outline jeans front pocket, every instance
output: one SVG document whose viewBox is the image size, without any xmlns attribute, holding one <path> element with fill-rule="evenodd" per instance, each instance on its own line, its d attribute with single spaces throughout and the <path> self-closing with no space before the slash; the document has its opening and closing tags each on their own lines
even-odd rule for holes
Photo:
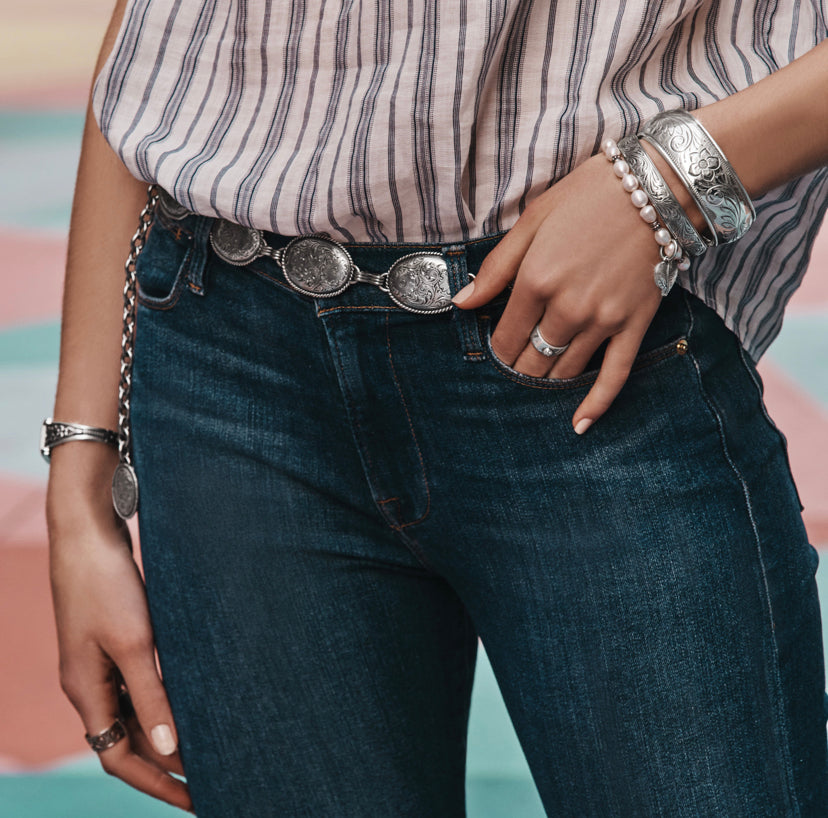
<svg viewBox="0 0 828 818">
<path fill-rule="evenodd" d="M 140 304 L 151 309 L 162 310 L 172 309 L 177 302 L 187 278 L 187 274 L 193 246 L 193 233 L 180 223 L 167 223 L 163 217 L 155 215 L 143 249 L 136 262 L 137 298 Z"/>
<path fill-rule="evenodd" d="M 557 389 L 574 389 L 591 386 L 597 379 L 600 369 L 605 343 L 593 356 L 584 372 L 571 378 L 561 378 L 533 376 L 517 371 L 497 357 L 492 348 L 491 339 L 493 328 L 491 316 L 486 314 L 479 315 L 481 334 L 484 342 L 485 354 L 490 363 L 506 378 L 516 383 L 536 388 Z M 635 359 L 631 369 L 630 375 L 666 359 L 685 354 L 688 349 L 688 341 L 684 334 L 678 334 L 659 345 L 640 353 Z"/>
</svg>

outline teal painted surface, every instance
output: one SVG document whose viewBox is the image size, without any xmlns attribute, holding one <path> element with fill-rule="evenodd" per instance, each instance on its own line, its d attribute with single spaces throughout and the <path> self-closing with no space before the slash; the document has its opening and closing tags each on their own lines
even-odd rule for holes
<svg viewBox="0 0 828 818">
<path fill-rule="evenodd" d="M 78 774 L 68 772 L 0 778 L 0 817 L 5 818 L 169 818 L 185 816 L 186 812 L 162 803 L 133 789 L 101 772 Z"/>
<path fill-rule="evenodd" d="M 795 381 L 801 389 L 828 411 L 828 314 L 793 314 L 786 315 L 782 331 L 770 348 L 768 354 L 769 359 Z"/>
<path fill-rule="evenodd" d="M 84 122 L 84 112 L 80 110 L 50 111 L 43 110 L 39 111 L 26 110 L 2 109 L 0 113 L 0 143 L 29 143 L 35 140 L 53 142 L 61 139 L 78 141 Z"/>
<path fill-rule="evenodd" d="M 467 771 L 470 776 L 485 777 L 529 778 L 529 773 L 525 759 L 514 731 L 485 650 L 480 644 L 473 688 L 467 755 Z"/>
<path fill-rule="evenodd" d="M 49 321 L 0 330 L 0 365 L 31 366 L 52 365 L 56 372 L 59 354 L 60 322 L 56 319 Z"/>
<path fill-rule="evenodd" d="M 0 176 L 5 191 L 13 191 L 14 195 L 0 196 L 0 225 L 54 230 L 68 230 L 71 200 L 79 153 L 84 117 L 82 112 L 14 111 L 0 111 Z"/>
<path fill-rule="evenodd" d="M 51 415 L 54 406 L 57 372 L 56 365 L 49 364 L 34 366 L 0 365 L 0 457 L 0 468 L 5 475 L 15 475 L 30 481 L 47 481 L 48 468 L 39 454 L 39 443 L 40 425 L 43 419 Z"/>
</svg>

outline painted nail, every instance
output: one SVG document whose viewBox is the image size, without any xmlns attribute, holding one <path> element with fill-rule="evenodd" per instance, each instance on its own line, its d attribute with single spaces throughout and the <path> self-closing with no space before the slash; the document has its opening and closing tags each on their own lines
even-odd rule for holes
<svg viewBox="0 0 828 818">
<path fill-rule="evenodd" d="M 472 281 L 459 290 L 451 300 L 453 303 L 458 304 L 464 302 L 467 298 L 471 296 L 474 288 L 474 282 Z"/>
<path fill-rule="evenodd" d="M 578 435 L 583 435 L 593 423 L 593 420 L 588 418 L 583 418 L 575 425 L 574 430 Z"/>
<path fill-rule="evenodd" d="M 155 726 L 151 731 L 151 735 L 152 741 L 157 751 L 163 755 L 170 755 L 176 750 L 176 743 L 173 737 L 171 730 L 167 724 L 161 724 Z"/>
</svg>

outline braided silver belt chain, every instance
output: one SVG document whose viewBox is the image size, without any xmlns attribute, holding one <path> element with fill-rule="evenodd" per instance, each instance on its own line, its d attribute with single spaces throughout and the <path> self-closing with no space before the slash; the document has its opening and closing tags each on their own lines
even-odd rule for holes
<svg viewBox="0 0 828 818">
<path fill-rule="evenodd" d="M 135 330 L 136 300 L 136 262 L 144 246 L 147 232 L 150 226 L 158 199 L 158 189 L 153 185 L 148 188 L 147 202 L 139 217 L 139 225 L 131 240 L 129 255 L 125 264 L 125 281 L 123 295 L 123 322 L 118 400 L 118 439 L 119 463 L 112 478 L 112 500 L 116 512 L 124 521 L 134 515 L 138 505 L 138 481 L 132 462 L 130 428 L 130 399 Z"/>
</svg>

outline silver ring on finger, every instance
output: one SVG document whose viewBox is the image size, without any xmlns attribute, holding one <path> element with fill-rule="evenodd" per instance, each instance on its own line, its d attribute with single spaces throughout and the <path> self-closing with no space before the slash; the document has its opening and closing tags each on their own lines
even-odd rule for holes
<svg viewBox="0 0 828 818">
<path fill-rule="evenodd" d="M 556 346 L 549 343 L 543 336 L 540 330 L 540 325 L 539 323 L 534 326 L 530 335 L 531 342 L 535 349 L 546 357 L 556 357 L 561 355 L 569 348 L 570 344 L 568 343 L 562 346 Z"/>
<path fill-rule="evenodd" d="M 127 735 L 125 726 L 119 717 L 110 727 L 94 735 L 85 734 L 85 739 L 97 754 L 113 746 Z"/>
</svg>

